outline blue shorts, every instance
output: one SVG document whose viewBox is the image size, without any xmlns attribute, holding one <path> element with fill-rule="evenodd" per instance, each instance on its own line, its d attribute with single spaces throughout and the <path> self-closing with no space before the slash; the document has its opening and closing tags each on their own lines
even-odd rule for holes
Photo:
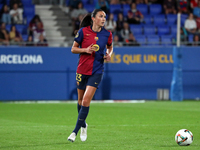
<svg viewBox="0 0 200 150">
<path fill-rule="evenodd" d="M 77 87 L 79 89 L 85 90 L 86 88 L 86 86 L 92 86 L 98 88 L 99 85 L 102 79 L 103 75 L 104 74 L 100 74 L 86 75 L 76 73 L 76 77 Z"/>
</svg>

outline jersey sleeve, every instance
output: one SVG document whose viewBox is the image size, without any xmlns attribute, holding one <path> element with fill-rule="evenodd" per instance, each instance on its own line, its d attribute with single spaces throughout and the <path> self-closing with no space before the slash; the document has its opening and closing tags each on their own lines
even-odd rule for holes
<svg viewBox="0 0 200 150">
<path fill-rule="evenodd" d="M 81 28 L 77 33 L 74 39 L 74 42 L 75 40 L 78 44 L 79 43 L 80 46 L 83 40 L 83 30 L 82 29 L 84 28 Z"/>
<path fill-rule="evenodd" d="M 110 34 L 108 40 L 107 45 L 110 46 L 112 45 L 112 39 L 113 41 L 112 36 L 112 34 L 109 30 Z"/>
</svg>

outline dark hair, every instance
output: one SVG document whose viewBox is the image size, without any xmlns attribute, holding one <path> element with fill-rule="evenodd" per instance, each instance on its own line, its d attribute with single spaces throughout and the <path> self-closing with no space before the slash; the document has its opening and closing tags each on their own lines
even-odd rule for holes
<svg viewBox="0 0 200 150">
<path fill-rule="evenodd" d="M 90 14 L 87 14 L 83 19 L 80 24 L 80 28 L 92 25 L 92 17 L 96 17 L 96 14 L 100 11 L 104 11 L 101 9 L 97 9 L 93 10 L 94 11 Z"/>
<path fill-rule="evenodd" d="M 92 19 L 92 17 L 96 17 L 96 14 L 100 11 L 104 11 L 101 9 L 97 9 L 93 10 L 93 12 L 91 14 L 89 13 L 85 15 L 80 23 L 79 29 L 80 28 L 89 26 L 93 24 Z M 78 31 L 76 30 L 75 29 L 74 34 L 77 34 Z"/>
</svg>

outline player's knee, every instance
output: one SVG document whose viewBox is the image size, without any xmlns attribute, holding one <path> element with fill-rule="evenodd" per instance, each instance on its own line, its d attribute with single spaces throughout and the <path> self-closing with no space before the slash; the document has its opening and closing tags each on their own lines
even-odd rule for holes
<svg viewBox="0 0 200 150">
<path fill-rule="evenodd" d="M 90 101 L 88 100 L 83 100 L 82 102 L 82 106 L 88 107 L 90 105 Z"/>
</svg>

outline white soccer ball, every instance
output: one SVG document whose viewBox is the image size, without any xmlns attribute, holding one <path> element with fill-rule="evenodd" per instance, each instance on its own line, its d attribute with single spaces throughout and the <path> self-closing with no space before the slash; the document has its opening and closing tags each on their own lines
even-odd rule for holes
<svg viewBox="0 0 200 150">
<path fill-rule="evenodd" d="M 192 132 L 186 129 L 182 129 L 178 131 L 175 136 L 175 141 L 176 141 L 178 145 L 183 146 L 189 146 L 193 141 L 193 136 Z"/>
</svg>

